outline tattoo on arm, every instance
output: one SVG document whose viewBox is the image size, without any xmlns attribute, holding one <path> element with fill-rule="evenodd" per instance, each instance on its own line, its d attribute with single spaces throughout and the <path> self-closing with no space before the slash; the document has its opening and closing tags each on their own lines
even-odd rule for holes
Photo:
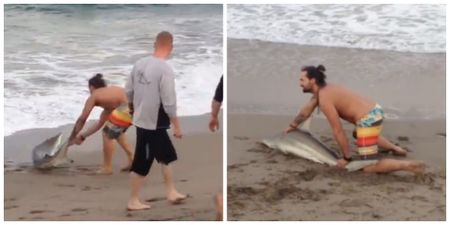
<svg viewBox="0 0 450 225">
<path fill-rule="evenodd" d="M 307 119 L 309 117 L 304 116 L 302 112 L 300 112 L 295 118 L 293 122 L 298 126 L 299 125 Z"/>
</svg>

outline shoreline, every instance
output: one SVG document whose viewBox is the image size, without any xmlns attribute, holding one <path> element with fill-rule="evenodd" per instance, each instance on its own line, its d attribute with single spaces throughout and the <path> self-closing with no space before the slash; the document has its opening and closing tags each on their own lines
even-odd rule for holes
<svg viewBox="0 0 450 225">
<path fill-rule="evenodd" d="M 18 131 L 10 135 L 4 137 L 4 150 L 5 162 L 14 160 L 15 159 L 20 163 L 31 163 L 31 152 L 34 146 L 36 146 L 46 139 L 58 134 L 58 133 L 62 133 L 65 139 L 69 136 L 74 124 L 66 124 L 57 127 L 49 128 L 35 128 Z M 210 132 L 208 128 L 209 117 L 209 113 L 200 115 L 179 117 L 183 135 L 196 135 Z M 101 146 L 101 134 L 102 130 L 101 129 L 87 139 L 87 142 Z M 131 126 L 127 132 L 130 141 L 134 141 L 135 127 Z M 84 126 L 83 130 L 95 123 L 98 120 L 88 120 Z M 18 142 L 26 137 L 28 142 L 24 143 Z M 70 148 L 79 149 L 77 145 Z M 222 117 L 220 117 L 220 123 L 222 123 Z M 171 135 L 171 129 L 167 130 Z M 222 115 L 222 110 L 219 115 Z M 86 150 L 80 149 L 84 151 Z"/>
</svg>

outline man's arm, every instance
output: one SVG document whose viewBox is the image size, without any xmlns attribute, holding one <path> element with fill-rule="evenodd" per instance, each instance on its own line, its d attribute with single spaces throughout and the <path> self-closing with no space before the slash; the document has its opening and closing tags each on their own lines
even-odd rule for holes
<svg viewBox="0 0 450 225">
<path fill-rule="evenodd" d="M 218 114 L 219 114 L 222 103 L 215 100 L 213 100 L 211 104 L 211 116 L 215 118 L 218 118 Z"/>
<path fill-rule="evenodd" d="M 95 105 L 95 100 L 93 96 L 90 96 L 86 101 L 84 108 L 81 115 L 79 117 L 76 122 L 69 138 L 69 144 L 73 144 L 71 142 L 73 141 L 76 136 L 82 129 L 90 113 Z"/>
<path fill-rule="evenodd" d="M 223 77 L 221 77 L 220 81 L 216 88 L 214 97 L 211 104 L 211 116 L 209 124 L 209 130 L 213 132 L 219 128 L 219 123 L 218 116 L 223 99 Z"/>
<path fill-rule="evenodd" d="M 97 123 L 95 124 L 86 131 L 81 134 L 80 134 L 84 140 L 85 139 L 96 132 L 103 127 L 103 126 L 108 119 L 108 117 L 111 113 L 111 111 L 107 110 L 103 110 Z"/>
<path fill-rule="evenodd" d="M 165 111 L 168 115 L 170 119 L 170 121 L 173 126 L 174 136 L 178 138 L 182 137 L 180 124 L 178 119 L 177 112 L 175 84 L 175 79 L 172 70 L 168 67 L 166 72 L 162 77 L 160 83 L 161 97 L 161 101 Z"/>
<path fill-rule="evenodd" d="M 134 80 L 135 74 L 137 70 L 136 65 L 135 65 L 132 70 L 131 74 L 128 77 L 125 86 L 125 90 L 127 95 L 128 101 L 129 111 L 132 116 L 134 112 L 133 97 L 134 99 Z"/>
<path fill-rule="evenodd" d="M 334 137 L 338 144 L 342 153 L 344 158 L 350 158 L 350 151 L 347 138 L 344 131 L 337 111 L 333 103 L 329 99 L 325 98 L 323 98 L 320 102 L 320 107 L 323 113 L 324 113 L 328 120 L 332 129 Z"/>
</svg>

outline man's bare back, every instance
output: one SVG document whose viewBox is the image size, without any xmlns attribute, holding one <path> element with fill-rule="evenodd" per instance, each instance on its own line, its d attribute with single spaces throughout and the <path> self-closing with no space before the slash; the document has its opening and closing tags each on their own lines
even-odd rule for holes
<svg viewBox="0 0 450 225">
<path fill-rule="evenodd" d="M 375 102 L 365 97 L 359 95 L 344 87 L 334 84 L 328 84 L 321 88 L 319 92 L 319 106 L 324 108 L 324 104 L 332 104 L 336 110 L 340 118 L 345 120 L 354 124 L 361 118 L 363 117 L 375 106 Z"/>
<path fill-rule="evenodd" d="M 127 96 L 124 88 L 116 86 L 109 86 L 107 87 L 99 88 L 94 91 L 91 96 L 94 100 L 95 102 L 95 106 L 98 106 L 103 108 L 108 111 L 111 111 L 118 107 L 120 104 L 128 102 Z"/>
</svg>

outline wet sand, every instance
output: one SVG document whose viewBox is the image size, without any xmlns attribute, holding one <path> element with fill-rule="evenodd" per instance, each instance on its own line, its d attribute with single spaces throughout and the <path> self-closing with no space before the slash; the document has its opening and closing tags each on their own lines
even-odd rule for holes
<svg viewBox="0 0 450 225">
<path fill-rule="evenodd" d="M 141 198 L 153 206 L 150 210 L 130 212 L 126 211 L 126 206 L 130 190 L 129 173 L 119 171 L 126 162 L 124 151 L 117 146 L 114 156 L 114 174 L 110 176 L 103 176 L 93 175 L 102 162 L 102 149 L 100 132 L 89 138 L 83 145 L 74 147 L 69 150 L 69 158 L 75 161 L 67 167 L 56 169 L 47 172 L 34 169 L 29 161 L 31 157 L 31 148 L 46 138 L 61 132 L 66 134 L 70 132 L 72 125 L 49 129 L 36 129 L 19 132 L 5 138 L 5 184 L 4 217 L 6 221 L 53 220 L 104 220 L 108 221 L 155 220 L 215 220 L 215 212 L 213 196 L 222 189 L 222 132 L 212 134 L 207 131 L 208 116 L 203 116 L 183 118 L 181 124 L 184 134 L 181 140 L 173 140 L 179 158 L 173 165 L 176 186 L 178 190 L 191 196 L 184 204 L 172 205 L 165 199 L 164 187 L 160 165 L 154 163 L 141 193 Z M 135 128 L 130 128 L 127 132 L 130 142 L 134 147 L 135 139 Z M 15 159 L 19 164 L 7 160 Z"/>
<path fill-rule="evenodd" d="M 445 136 L 445 124 L 443 120 L 417 122 L 409 121 L 400 122 L 390 121 L 385 123 L 383 135 L 395 143 L 412 151 L 407 157 L 395 157 L 389 154 L 384 154 L 385 157 L 401 159 L 422 159 L 427 165 L 425 176 L 417 177 L 405 172 L 397 172 L 390 174 L 366 174 L 359 171 L 350 173 L 290 155 L 286 155 L 263 146 L 257 142 L 284 130 L 292 117 L 250 114 L 232 114 L 227 117 L 229 121 L 228 152 L 228 220 L 445 220 L 446 205 Z M 313 133 L 334 150 L 339 150 L 326 121 L 322 119 L 315 119 L 312 123 Z M 345 126 L 347 136 L 351 136 L 352 126 Z"/>
</svg>

